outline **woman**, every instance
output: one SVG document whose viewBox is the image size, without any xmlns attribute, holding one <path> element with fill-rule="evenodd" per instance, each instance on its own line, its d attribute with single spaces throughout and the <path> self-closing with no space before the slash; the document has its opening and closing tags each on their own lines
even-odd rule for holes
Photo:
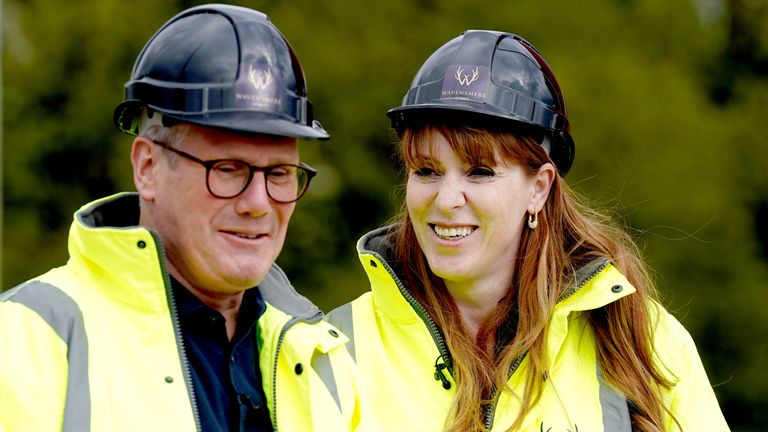
<svg viewBox="0 0 768 432">
<path fill-rule="evenodd" d="M 364 235 L 357 246 L 373 290 L 330 314 L 330 319 L 352 338 L 349 348 L 361 369 L 376 415 L 386 431 L 604 431 L 728 430 L 693 343 L 685 329 L 656 302 L 653 285 L 632 241 L 606 218 L 578 202 L 563 180 L 573 161 L 574 150 L 562 94 L 553 73 L 533 46 L 514 34 L 470 30 L 439 48 L 422 66 L 402 104 L 388 113 L 400 138 L 400 150 L 407 169 L 406 206 L 397 223 Z"/>
</svg>

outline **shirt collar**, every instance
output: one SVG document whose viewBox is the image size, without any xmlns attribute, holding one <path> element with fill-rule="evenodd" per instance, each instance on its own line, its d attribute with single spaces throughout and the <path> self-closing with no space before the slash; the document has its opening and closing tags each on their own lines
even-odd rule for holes
<svg viewBox="0 0 768 432">
<path fill-rule="evenodd" d="M 180 318 L 185 318 L 204 311 L 208 316 L 212 313 L 218 313 L 204 303 L 172 276 L 170 276 L 171 285 L 178 313 Z M 245 290 L 243 297 L 242 302 L 238 316 L 238 324 L 244 324 L 249 325 L 254 324 L 265 311 L 266 306 L 258 287 Z"/>
</svg>

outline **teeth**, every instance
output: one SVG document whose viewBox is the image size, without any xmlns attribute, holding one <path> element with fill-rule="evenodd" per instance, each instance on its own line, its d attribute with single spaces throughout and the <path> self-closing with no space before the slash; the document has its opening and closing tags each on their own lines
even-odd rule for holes
<svg viewBox="0 0 768 432">
<path fill-rule="evenodd" d="M 259 236 L 254 234 L 249 235 L 243 234 L 237 234 L 238 237 L 246 239 L 255 239 Z"/>
<path fill-rule="evenodd" d="M 449 228 L 437 226 L 434 226 L 434 230 L 438 236 L 445 239 L 466 237 L 472 233 L 473 229 L 468 227 L 458 228 Z"/>
</svg>

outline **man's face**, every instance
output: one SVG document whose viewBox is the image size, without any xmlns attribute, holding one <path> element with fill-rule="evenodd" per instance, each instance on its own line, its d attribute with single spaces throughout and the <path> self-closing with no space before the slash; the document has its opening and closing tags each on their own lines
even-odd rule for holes
<svg viewBox="0 0 768 432">
<path fill-rule="evenodd" d="M 153 198 L 147 207 L 150 213 L 148 224 L 158 232 L 163 241 L 168 263 L 168 271 L 184 285 L 212 296 L 233 294 L 257 285 L 264 277 L 279 254 L 283 245 L 289 220 L 295 207 L 295 203 L 284 204 L 273 201 L 267 194 L 263 172 L 255 172 L 251 183 L 242 194 L 233 198 L 223 199 L 211 195 L 206 186 L 206 169 L 201 165 L 154 145 L 152 149 L 157 160 Z M 204 161 L 215 159 L 238 159 L 261 167 L 284 163 L 298 164 L 299 157 L 296 139 L 275 137 L 264 135 L 241 135 L 193 125 L 181 142 L 173 146 Z"/>
</svg>

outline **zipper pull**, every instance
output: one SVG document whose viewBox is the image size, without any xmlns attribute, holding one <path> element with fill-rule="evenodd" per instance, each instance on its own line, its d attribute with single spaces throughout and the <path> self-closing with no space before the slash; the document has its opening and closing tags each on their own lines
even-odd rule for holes
<svg viewBox="0 0 768 432">
<path fill-rule="evenodd" d="M 451 388 L 451 384 L 445 375 L 443 371 L 447 366 L 443 363 L 438 363 L 442 357 L 439 355 L 435 362 L 435 368 L 434 379 L 437 381 L 441 381 L 443 389 L 447 390 Z"/>
</svg>

